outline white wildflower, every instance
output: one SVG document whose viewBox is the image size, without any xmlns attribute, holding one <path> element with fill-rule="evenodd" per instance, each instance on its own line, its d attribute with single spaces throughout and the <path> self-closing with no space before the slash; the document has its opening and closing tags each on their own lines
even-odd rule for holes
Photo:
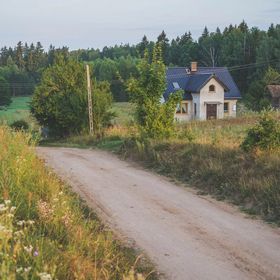
<svg viewBox="0 0 280 280">
<path fill-rule="evenodd" d="M 10 200 L 5 200 L 4 202 L 6 206 L 7 204 L 7 206 L 11 204 L 11 201 Z"/>
<path fill-rule="evenodd" d="M 24 272 L 26 273 L 30 272 L 31 268 L 32 267 L 26 267 L 28 268 L 24 268 Z"/>
<path fill-rule="evenodd" d="M 23 269 L 24 268 L 20 267 L 16 269 L 16 273 L 19 273 L 23 271 Z"/>
<path fill-rule="evenodd" d="M 24 246 L 24 250 L 29 253 L 31 253 L 33 249 L 33 246 L 31 245 L 27 246 Z"/>
<path fill-rule="evenodd" d="M 23 219 L 22 221 L 18 221 L 17 224 L 17 225 L 22 226 L 26 223 L 25 222 Z"/>
<path fill-rule="evenodd" d="M 17 207 L 12 206 L 14 207 L 11 207 L 10 211 L 11 213 L 15 212 L 16 208 Z"/>
<path fill-rule="evenodd" d="M 51 275 L 45 272 L 41 273 L 39 273 L 38 276 L 39 276 L 41 280 L 52 280 L 52 279 Z"/>
<path fill-rule="evenodd" d="M 6 212 L 8 210 L 8 206 L 7 208 L 5 204 L 0 204 L 0 213 Z"/>
</svg>

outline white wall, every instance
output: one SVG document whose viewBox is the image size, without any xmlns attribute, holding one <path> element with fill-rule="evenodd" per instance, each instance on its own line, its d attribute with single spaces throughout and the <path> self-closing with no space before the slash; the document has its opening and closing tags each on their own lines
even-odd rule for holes
<svg viewBox="0 0 280 280">
<path fill-rule="evenodd" d="M 188 113 L 186 114 L 175 113 L 175 120 L 179 121 L 180 122 L 189 121 L 193 119 L 193 103 L 190 99 L 190 101 L 188 101 Z"/>
<path fill-rule="evenodd" d="M 227 117 L 229 118 L 236 117 L 237 113 L 237 100 L 226 100 L 223 102 L 228 103 L 229 103 L 229 109 L 228 113 L 224 113 L 224 117 L 227 118 Z"/>
<path fill-rule="evenodd" d="M 200 101 L 199 108 L 199 119 L 201 120 L 205 120 L 207 119 L 206 110 L 207 106 L 206 105 L 207 102 L 215 103 L 219 104 L 217 106 L 217 118 L 220 119 L 224 118 L 224 89 L 213 77 L 201 90 L 199 96 L 200 96 L 199 103 Z M 209 86 L 214 84 L 215 88 L 215 92 L 209 92 Z"/>
</svg>

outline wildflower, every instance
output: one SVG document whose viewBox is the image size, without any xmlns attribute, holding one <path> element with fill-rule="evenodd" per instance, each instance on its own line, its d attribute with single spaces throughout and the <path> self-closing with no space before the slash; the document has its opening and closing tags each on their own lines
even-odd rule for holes
<svg viewBox="0 0 280 280">
<path fill-rule="evenodd" d="M 40 254 L 39 253 L 36 249 L 33 254 L 34 257 L 36 257 Z"/>
<path fill-rule="evenodd" d="M 13 213 L 16 209 L 17 208 L 13 206 L 12 208 L 11 206 L 10 212 Z"/>
<path fill-rule="evenodd" d="M 51 217 L 54 211 L 47 202 L 45 202 L 41 200 L 40 200 L 37 205 L 39 213 L 43 219 L 47 219 Z"/>
<path fill-rule="evenodd" d="M 38 276 L 39 276 L 41 280 L 52 280 L 52 279 L 51 275 L 45 272 L 41 273 L 39 273 Z"/>
<path fill-rule="evenodd" d="M 24 234 L 25 233 L 21 230 L 14 232 L 14 235 L 17 236 L 23 236 Z"/>
<path fill-rule="evenodd" d="M 7 208 L 5 204 L 0 204 L 0 213 L 6 212 L 8 210 L 8 206 Z"/>
<path fill-rule="evenodd" d="M 4 202 L 6 206 L 10 205 L 11 203 L 11 201 L 9 200 L 5 200 Z"/>
<path fill-rule="evenodd" d="M 19 273 L 23 271 L 23 269 L 24 268 L 20 267 L 16 269 L 16 273 Z"/>
<path fill-rule="evenodd" d="M 31 270 L 31 267 L 26 267 L 28 268 L 24 268 L 24 272 L 27 273 Z"/>
<path fill-rule="evenodd" d="M 26 223 L 25 222 L 23 219 L 22 221 L 18 221 L 17 224 L 17 225 L 22 226 Z"/>
<path fill-rule="evenodd" d="M 36 222 L 32 220 L 28 220 L 26 223 L 26 224 L 31 225 L 32 225 Z"/>
<path fill-rule="evenodd" d="M 31 253 L 33 249 L 33 246 L 31 245 L 27 246 L 24 246 L 24 250 L 29 253 Z"/>
</svg>

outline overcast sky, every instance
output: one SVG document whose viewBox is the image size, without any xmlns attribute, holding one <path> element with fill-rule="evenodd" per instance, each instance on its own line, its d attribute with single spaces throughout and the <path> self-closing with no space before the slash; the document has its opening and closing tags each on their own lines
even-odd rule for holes
<svg viewBox="0 0 280 280">
<path fill-rule="evenodd" d="M 218 25 L 222 29 L 231 23 L 235 24 L 239 23 L 244 19 L 251 26 L 257 26 L 262 29 L 267 29 L 271 23 L 280 23 L 280 0 L 149 0 L 21 0 L 0 0 L 0 47 L 6 45 L 13 46 L 19 41 L 35 42 L 40 41 L 47 48 L 51 43 L 57 46 L 67 45 L 72 49 L 98 47 L 123 43 L 135 43 L 140 41 L 145 33 L 152 41 L 164 28 L 169 38 L 173 38 L 189 30 L 191 31 L 195 39 L 201 34 L 205 24 L 211 30 L 215 30 Z"/>
</svg>

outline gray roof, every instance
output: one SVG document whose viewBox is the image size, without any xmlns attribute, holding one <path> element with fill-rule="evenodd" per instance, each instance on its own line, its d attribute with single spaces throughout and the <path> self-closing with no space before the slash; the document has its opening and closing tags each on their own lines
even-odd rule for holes
<svg viewBox="0 0 280 280">
<path fill-rule="evenodd" d="M 198 71 L 194 73 L 190 73 L 188 68 L 180 67 L 172 67 L 167 69 L 167 75 L 166 73 L 167 83 L 167 88 L 164 94 L 164 98 L 167 99 L 170 94 L 176 91 L 173 84 L 174 82 L 178 83 L 181 89 L 185 91 L 184 100 L 192 99 L 191 93 L 199 93 L 201 88 L 212 78 L 214 78 L 224 87 L 225 91 L 225 99 L 241 99 L 241 95 L 239 90 L 237 86 L 227 68 L 223 67 L 217 67 L 213 68 L 209 67 L 198 67 Z"/>
</svg>

